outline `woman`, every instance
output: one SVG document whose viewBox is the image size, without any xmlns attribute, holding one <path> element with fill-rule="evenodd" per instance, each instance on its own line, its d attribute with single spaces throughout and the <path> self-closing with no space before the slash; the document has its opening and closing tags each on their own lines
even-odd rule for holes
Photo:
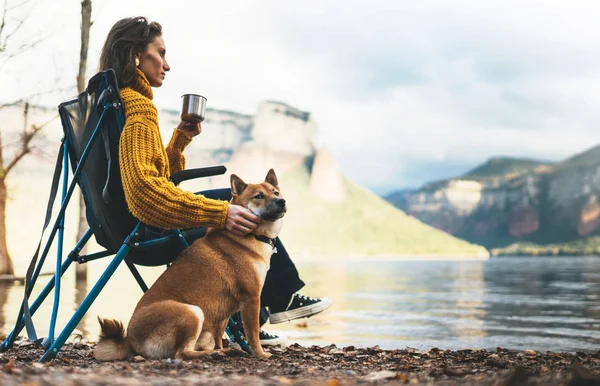
<svg viewBox="0 0 600 386">
<path fill-rule="evenodd" d="M 159 130 L 157 109 L 152 102 L 153 96 L 152 87 L 161 87 L 170 68 L 166 60 L 166 50 L 161 25 L 156 22 L 149 23 L 143 16 L 119 20 L 111 29 L 101 52 L 100 70 L 114 69 L 118 80 L 126 115 L 126 121 L 120 138 L 119 159 L 124 191 L 128 206 L 133 215 L 148 225 L 164 229 L 207 227 L 225 229 L 240 237 L 246 236 L 256 228 L 259 218 L 246 208 L 228 203 L 232 195 L 228 188 L 195 194 L 183 190 L 168 181 L 171 175 L 185 168 L 184 150 L 191 140 L 202 132 L 200 123 L 180 122 L 173 132 L 170 142 L 164 147 Z M 311 316 L 331 306 L 330 299 L 314 299 L 297 293 L 304 285 L 294 265 L 281 242 L 277 240 L 276 245 L 277 251 L 272 257 L 261 297 L 262 307 L 269 307 L 271 323 L 279 323 L 298 318 Z M 261 344 L 278 344 L 282 341 L 277 337 L 261 331 Z"/>
</svg>

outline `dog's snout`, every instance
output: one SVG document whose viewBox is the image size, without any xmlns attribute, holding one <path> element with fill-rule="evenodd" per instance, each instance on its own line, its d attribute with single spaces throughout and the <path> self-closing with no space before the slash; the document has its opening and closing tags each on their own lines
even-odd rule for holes
<svg viewBox="0 0 600 386">
<path fill-rule="evenodd" d="M 285 199 L 281 198 L 275 201 L 277 205 L 281 207 L 285 206 L 286 202 Z"/>
</svg>

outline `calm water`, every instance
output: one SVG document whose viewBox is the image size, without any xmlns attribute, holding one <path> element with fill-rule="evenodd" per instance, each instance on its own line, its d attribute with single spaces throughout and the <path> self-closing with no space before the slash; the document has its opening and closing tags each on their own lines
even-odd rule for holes
<svg viewBox="0 0 600 386">
<path fill-rule="evenodd" d="M 339 346 L 378 346 L 389 349 L 410 347 L 424 350 L 434 347 L 455 349 L 466 348 L 494 349 L 499 346 L 508 348 L 561 351 L 596 351 L 600 349 L 600 258 L 505 258 L 486 261 L 323 262 L 298 264 L 299 269 L 307 285 L 303 293 L 315 296 L 328 296 L 334 300 L 334 305 L 322 314 L 309 319 L 282 324 L 265 326 L 265 330 L 286 335 L 289 342 L 297 342 L 303 345 L 335 343 Z M 127 322 L 141 293 L 125 266 L 121 266 L 77 329 L 91 340 L 95 340 L 98 333 L 97 315 L 117 318 Z M 23 286 L 0 286 L 0 331 L 8 333 L 14 324 L 23 291 Z M 72 272 L 66 277 L 63 292 L 62 315 L 80 301 L 84 288 L 76 291 Z M 34 320 L 43 335 L 46 331 L 51 310 L 49 305 L 40 309 Z M 161 272 L 161 267 L 142 272 L 149 283 Z M 103 263 L 90 263 L 94 271 L 89 277 L 96 278 Z M 63 326 L 67 319 L 66 314 L 58 323 Z"/>
</svg>

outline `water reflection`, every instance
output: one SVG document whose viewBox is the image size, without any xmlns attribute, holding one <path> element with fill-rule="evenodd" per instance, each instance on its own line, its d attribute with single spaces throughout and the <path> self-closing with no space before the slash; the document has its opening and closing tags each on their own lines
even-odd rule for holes
<svg viewBox="0 0 600 386">
<path fill-rule="evenodd" d="M 315 262 L 297 264 L 307 285 L 302 293 L 313 296 L 327 296 L 334 299 L 334 305 L 323 314 L 301 321 L 265 326 L 266 331 L 287 335 L 290 342 L 296 341 L 304 345 L 327 344 L 366 346 L 379 345 L 384 348 L 481 348 L 494 349 L 499 346 L 506 348 L 563 351 L 596 351 L 600 342 L 600 305 L 598 301 L 600 286 L 600 258 L 510 258 L 479 261 Z M 96 316 L 116 318 L 127 322 L 142 292 L 123 264 L 117 271 L 79 326 L 77 332 L 95 341 L 99 331 Z M 7 334 L 13 326 L 22 296 L 23 286 L 0 287 L 0 331 Z M 67 274 L 63 291 L 63 301 L 58 326 L 63 326 L 68 320 L 67 310 L 73 310 L 87 291 L 85 283 L 75 286 L 74 278 Z M 40 309 L 34 319 L 41 335 L 46 333 L 51 307 L 49 303 Z M 93 262 L 88 271 L 89 283 L 95 282 L 104 267 L 103 262 Z M 147 268 L 140 270 L 147 282 L 152 283 L 161 272 L 162 268 Z M 38 292 L 48 278 L 40 281 Z"/>
</svg>

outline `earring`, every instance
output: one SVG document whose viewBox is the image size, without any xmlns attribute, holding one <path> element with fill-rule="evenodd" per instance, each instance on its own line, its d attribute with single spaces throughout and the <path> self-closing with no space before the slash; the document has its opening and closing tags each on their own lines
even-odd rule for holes
<svg viewBox="0 0 600 386">
<path fill-rule="evenodd" d="M 140 61 L 138 57 L 135 58 L 135 64 L 137 68 L 140 64 Z"/>
</svg>

